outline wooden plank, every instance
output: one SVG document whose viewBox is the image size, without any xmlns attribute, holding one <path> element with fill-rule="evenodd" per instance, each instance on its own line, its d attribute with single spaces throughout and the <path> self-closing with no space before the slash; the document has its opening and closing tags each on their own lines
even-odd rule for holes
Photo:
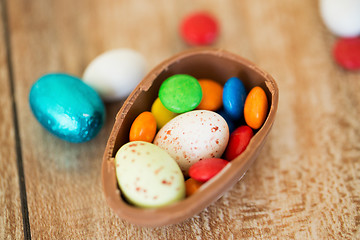
<svg viewBox="0 0 360 240">
<path fill-rule="evenodd" d="M 1 1 L 0 6 L 0 77 L 0 142 L 0 195 L 0 204 L 1 208 L 0 213 L 0 239 L 21 239 L 24 235 L 23 230 L 21 206 L 20 198 L 19 181 L 17 167 L 17 161 L 14 124 L 11 90 L 9 75 L 9 66 L 7 62 L 7 53 L 6 32 L 5 28 L 6 24 L 6 10 Z"/>
<path fill-rule="evenodd" d="M 250 42 L 257 46 L 254 52 L 255 60 L 271 73 L 278 81 L 280 92 L 280 102 L 278 115 L 269 143 L 252 170 L 250 176 L 257 188 L 248 190 L 245 198 L 252 198 L 255 203 L 254 209 L 246 213 L 253 220 L 250 224 L 244 224 L 242 228 L 250 228 L 254 231 L 268 230 L 264 237 L 276 236 L 280 238 L 315 239 L 350 239 L 359 234 L 359 225 L 358 218 L 360 181 L 357 173 L 360 167 L 360 156 L 358 136 L 360 125 L 358 120 L 360 112 L 357 106 L 360 100 L 359 91 L 360 73 L 345 72 L 333 62 L 331 52 L 335 39 L 324 26 L 320 19 L 317 3 L 313 1 L 285 2 L 276 1 L 265 5 L 258 1 L 249 3 L 245 11 L 249 18 Z M 259 218 L 256 208 L 265 208 Z M 264 33 L 259 33 L 256 27 L 263 25 Z M 269 220 L 271 224 L 261 225 Z M 256 11 L 248 10 L 255 7 Z"/>
<path fill-rule="evenodd" d="M 146 239 L 175 239 L 182 237 L 190 239 L 287 238 L 307 239 L 354 238 L 359 232 L 359 154 L 359 102 L 359 74 L 346 72 L 335 65 L 331 59 L 331 47 L 335 39 L 324 27 L 319 17 L 316 2 L 309 0 L 287 3 L 283 1 L 193 1 L 189 4 L 171 1 L 89 1 L 79 1 L 13 0 L 8 3 L 9 11 L 16 99 L 19 111 L 19 122 L 25 172 L 31 230 L 34 239 L 51 237 L 57 239 L 99 238 Z M 196 216 L 182 223 L 162 228 L 151 229 L 134 226 L 117 218 L 106 205 L 101 189 L 100 170 L 102 154 L 117 110 L 122 102 L 107 105 L 108 119 L 105 127 L 95 139 L 85 144 L 70 144 L 57 139 L 46 132 L 35 120 L 28 107 L 27 96 L 33 82 L 44 73 L 55 71 L 66 72 L 80 76 L 88 63 L 97 55 L 108 49 L 128 47 L 138 50 L 148 59 L 150 68 L 178 51 L 188 48 L 180 39 L 177 31 L 178 25 L 184 15 L 192 10 L 208 10 L 218 17 L 222 30 L 220 37 L 215 46 L 224 48 L 247 57 L 272 74 L 277 79 L 280 90 L 280 103 L 277 119 L 265 147 L 254 165 L 244 178 L 231 189 L 225 196 Z"/>
</svg>

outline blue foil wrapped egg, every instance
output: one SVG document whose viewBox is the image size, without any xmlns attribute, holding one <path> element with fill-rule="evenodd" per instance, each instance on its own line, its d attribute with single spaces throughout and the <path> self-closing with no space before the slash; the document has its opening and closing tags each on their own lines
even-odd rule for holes
<svg viewBox="0 0 360 240">
<path fill-rule="evenodd" d="M 51 73 L 43 76 L 34 83 L 30 91 L 29 97 L 29 101 L 32 112 L 43 127 L 56 136 L 64 140 L 77 143 L 89 141 L 98 134 L 105 121 L 105 107 L 100 97 L 95 90 L 90 87 L 77 77 L 62 73 Z"/>
</svg>

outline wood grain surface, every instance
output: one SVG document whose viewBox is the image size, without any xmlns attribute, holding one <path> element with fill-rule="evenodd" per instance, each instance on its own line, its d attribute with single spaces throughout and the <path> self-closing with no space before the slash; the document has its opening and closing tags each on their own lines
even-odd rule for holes
<svg viewBox="0 0 360 240">
<path fill-rule="evenodd" d="M 360 239 L 360 73 L 345 71 L 334 63 L 331 53 L 336 38 L 326 29 L 321 20 L 317 1 L 205 0 L 181 1 L 147 0 L 77 0 L 50 1 L 46 0 L 1 0 L 0 47 L 0 175 L 0 239 L 38 239 L 326 239 Z M 107 121 L 99 135 L 88 143 L 72 144 L 59 140 L 44 130 L 32 115 L 28 103 L 28 96 L 31 86 L 41 75 L 51 72 L 63 72 L 80 76 L 91 60 L 104 51 L 117 48 L 132 48 L 142 53 L 147 60 L 149 69 L 178 52 L 190 48 L 179 38 L 178 25 L 187 13 L 204 9 L 217 17 L 221 27 L 221 33 L 215 47 L 223 48 L 247 58 L 271 74 L 278 82 L 280 94 L 279 107 L 275 123 L 263 150 L 245 177 L 219 200 L 197 215 L 181 223 L 161 228 L 142 228 L 119 219 L 106 204 L 102 191 L 100 175 L 102 156 L 116 113 L 124 101 L 107 104 Z M 19 168 L 23 168 L 26 189 L 19 187 Z M 20 199 L 25 194 L 26 198 L 22 205 Z"/>
<path fill-rule="evenodd" d="M 0 28 L 0 96 L 0 162 L 0 228 L 0 239 L 20 239 L 24 237 L 23 230 L 22 213 L 21 209 L 20 196 L 19 180 L 17 168 L 17 156 L 16 151 L 17 147 L 15 141 L 15 127 L 13 115 L 12 87 L 10 80 L 9 66 L 7 62 L 8 55 L 7 48 L 8 41 L 6 37 L 6 30 L 3 21 L 5 22 L 6 16 L 4 5 L 0 3 L 0 17 L 1 21 Z"/>
</svg>

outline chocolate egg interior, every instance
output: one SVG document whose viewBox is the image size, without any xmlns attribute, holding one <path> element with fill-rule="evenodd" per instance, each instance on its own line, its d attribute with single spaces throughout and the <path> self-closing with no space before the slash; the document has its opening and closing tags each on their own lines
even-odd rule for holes
<svg viewBox="0 0 360 240">
<path fill-rule="evenodd" d="M 277 85 L 271 76 L 243 58 L 226 51 L 217 49 L 193 49 L 179 54 L 165 61 L 153 69 L 134 90 L 127 99 L 118 113 L 104 155 L 102 169 L 102 175 L 104 194 L 109 205 L 119 217 L 135 224 L 154 227 L 176 223 L 194 215 L 222 196 L 227 190 L 241 178 L 258 154 L 273 123 L 277 107 L 278 95 Z M 268 116 L 264 124 L 256 133 L 243 153 L 235 159 L 217 176 L 208 182 L 194 195 L 172 205 L 156 209 L 142 209 L 128 204 L 121 196 L 116 180 L 114 161 L 117 150 L 124 144 L 128 142 L 129 130 L 134 119 L 143 111 L 150 111 L 152 103 L 158 96 L 158 91 L 162 82 L 173 74 L 188 74 L 198 78 L 208 78 L 217 81 L 223 85 L 231 77 L 239 77 L 243 82 L 247 91 L 256 86 L 262 87 L 267 95 L 269 106 Z"/>
</svg>

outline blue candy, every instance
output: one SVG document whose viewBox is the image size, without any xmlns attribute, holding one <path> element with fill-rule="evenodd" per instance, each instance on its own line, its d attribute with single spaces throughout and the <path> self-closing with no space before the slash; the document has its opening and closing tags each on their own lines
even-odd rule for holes
<svg viewBox="0 0 360 240">
<path fill-rule="evenodd" d="M 230 135 L 236 128 L 236 125 L 231 117 L 227 114 L 223 108 L 217 111 L 217 113 L 223 117 L 227 123 L 229 130 Z"/>
<path fill-rule="evenodd" d="M 244 105 L 246 98 L 246 91 L 244 86 L 242 82 L 239 78 L 235 77 L 231 77 L 233 78 L 228 79 L 224 86 L 223 91 L 223 107 L 226 113 L 234 120 L 239 120 L 243 115 Z"/>
<path fill-rule="evenodd" d="M 85 142 L 95 137 L 103 125 L 105 120 L 105 108 L 101 99 L 97 93 L 80 79 L 71 75 L 58 73 L 48 74 L 43 76 L 35 82 L 30 91 L 29 98 L 30 107 L 37 120 L 49 131 L 61 139 L 71 142 Z"/>
</svg>

